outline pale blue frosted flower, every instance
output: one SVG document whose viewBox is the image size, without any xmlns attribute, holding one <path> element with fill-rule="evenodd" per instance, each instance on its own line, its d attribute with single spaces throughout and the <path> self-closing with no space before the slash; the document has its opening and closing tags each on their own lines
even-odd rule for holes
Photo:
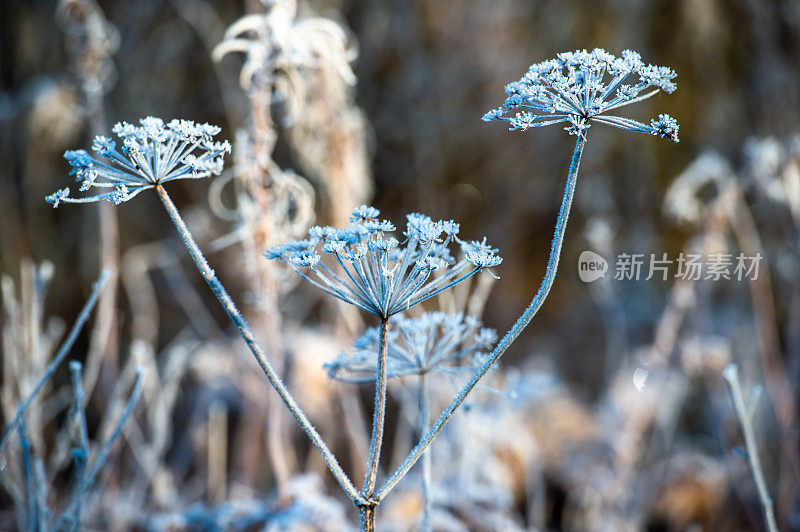
<svg viewBox="0 0 800 532">
<path fill-rule="evenodd" d="M 652 134 L 678 142 L 678 123 L 667 115 L 662 115 L 649 126 L 636 120 L 605 114 L 626 105 L 644 100 L 662 91 L 669 93 L 675 91 L 675 72 L 670 68 L 643 64 L 639 53 L 625 49 L 619 58 L 599 48 L 589 52 L 585 50 L 558 54 L 557 58 L 532 65 L 521 79 L 506 86 L 507 98 L 504 105 L 485 114 L 483 121 L 508 121 L 510 130 L 521 130 L 561 123 L 567 124 L 565 128 L 569 133 L 583 137 L 593 121 L 632 131 Z"/>
<path fill-rule="evenodd" d="M 397 377 L 435 372 L 444 373 L 472 373 L 485 359 L 486 350 L 491 348 L 498 338 L 494 329 L 484 328 L 477 318 L 460 314 L 447 314 L 440 312 L 430 312 L 415 318 L 407 318 L 401 315 L 393 318 L 393 327 L 388 331 L 386 367 L 388 377 Z M 369 328 L 354 344 L 354 354 L 350 356 L 343 353 L 333 361 L 325 365 L 331 378 L 351 382 L 369 382 L 375 380 L 380 339 L 380 331 L 378 327 Z M 467 360 L 467 365 L 455 365 L 462 360 Z"/>
<path fill-rule="evenodd" d="M 459 225 L 451 221 L 435 221 L 421 214 L 407 215 L 407 225 L 402 244 L 390 234 L 395 231 L 394 225 L 387 221 L 377 219 L 379 211 L 371 207 L 361 206 L 351 215 L 352 225 L 343 229 L 328 227 L 311 227 L 307 240 L 295 241 L 267 250 L 264 255 L 269 259 L 282 261 L 291 267 L 306 280 L 329 294 L 379 317 L 386 318 L 438 294 L 484 269 L 499 265 L 502 260 L 485 240 L 469 242 L 458 239 Z M 463 258 L 456 260 L 450 253 L 451 243 L 460 245 Z M 324 254 L 330 260 L 328 265 L 322 259 Z"/>
<path fill-rule="evenodd" d="M 651 120 L 651 126 L 655 131 L 658 136 L 678 142 L 678 132 L 679 126 L 676 120 L 668 115 L 664 114 L 659 114 L 658 119 Z"/>
<path fill-rule="evenodd" d="M 69 188 L 63 188 L 50 195 L 46 196 L 46 201 L 50 203 L 55 207 L 58 207 L 59 203 L 64 200 L 68 198 L 70 192 Z"/>
<path fill-rule="evenodd" d="M 209 124 L 198 124 L 185 120 L 173 120 L 166 124 L 159 118 L 147 117 L 140 120 L 140 127 L 125 122 L 117 123 L 111 130 L 119 138 L 120 150 L 112 137 L 96 136 L 92 144 L 96 157 L 83 150 L 69 150 L 63 155 L 72 168 L 70 172 L 80 184 L 80 191 L 97 190 L 96 194 L 78 198 L 71 197 L 67 187 L 45 198 L 56 208 L 61 202 L 76 203 L 92 202 L 104 199 L 116 204 L 126 201 L 145 190 L 176 179 L 200 178 L 218 174 L 222 171 L 224 154 L 230 152 L 230 143 L 214 141 L 212 137 L 219 133 L 220 128 Z"/>
<path fill-rule="evenodd" d="M 365 205 L 362 205 L 354 210 L 349 218 L 350 223 L 354 223 L 366 221 L 375 219 L 380 215 L 380 211 L 374 207 Z"/>
<path fill-rule="evenodd" d="M 92 147 L 93 150 L 103 157 L 109 157 L 114 150 L 116 145 L 115 141 L 108 137 L 102 136 L 96 136 L 93 142 Z"/>
</svg>

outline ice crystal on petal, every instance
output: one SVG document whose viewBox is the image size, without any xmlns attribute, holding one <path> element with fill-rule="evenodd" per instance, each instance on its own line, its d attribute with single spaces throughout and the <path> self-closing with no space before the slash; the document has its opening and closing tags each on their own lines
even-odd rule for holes
<svg viewBox="0 0 800 532">
<path fill-rule="evenodd" d="M 354 210 L 351 214 L 349 218 L 350 223 L 354 223 L 361 222 L 374 219 L 381 213 L 375 208 L 371 206 L 363 205 Z"/>
<path fill-rule="evenodd" d="M 481 241 L 462 242 L 461 247 L 465 255 L 467 261 L 477 266 L 484 268 L 489 268 L 497 266 L 502 263 L 502 258 L 497 255 L 498 250 L 489 246 L 485 238 Z"/>
<path fill-rule="evenodd" d="M 505 111 L 501 106 L 500 108 L 493 109 L 484 114 L 482 120 L 486 121 L 490 121 L 497 120 L 502 118 Z"/>
<path fill-rule="evenodd" d="M 679 141 L 678 136 L 679 125 L 675 119 L 665 114 L 660 114 L 657 120 L 651 120 L 651 126 L 653 129 L 653 134 L 677 143 Z"/>
<path fill-rule="evenodd" d="M 46 197 L 47 202 L 52 204 L 54 208 L 58 206 L 60 202 L 65 200 L 68 198 L 70 191 L 68 187 L 63 189 L 59 190 L 52 194 Z"/>
<path fill-rule="evenodd" d="M 116 144 L 111 138 L 103 136 L 96 136 L 93 142 L 92 149 L 96 152 L 103 157 L 107 157 L 114 151 Z"/>
</svg>

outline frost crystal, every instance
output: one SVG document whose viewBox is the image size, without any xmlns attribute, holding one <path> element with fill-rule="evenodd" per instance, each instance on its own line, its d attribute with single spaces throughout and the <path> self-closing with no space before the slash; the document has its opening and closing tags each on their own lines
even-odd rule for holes
<svg viewBox="0 0 800 532">
<path fill-rule="evenodd" d="M 447 314 L 440 312 L 424 313 L 416 318 L 395 317 L 387 334 L 387 376 L 396 377 L 433 372 L 448 373 L 471 372 L 483 362 L 486 350 L 491 348 L 498 338 L 494 329 L 482 328 L 481 323 L 477 318 L 460 314 Z M 368 382 L 374 380 L 377 369 L 377 354 L 379 350 L 379 327 L 369 328 L 354 344 L 355 352 L 351 357 L 343 353 L 325 366 L 333 379 L 354 382 Z M 457 366 L 453 363 L 467 359 L 468 365 Z"/>
<path fill-rule="evenodd" d="M 502 261 L 496 250 L 483 241 L 463 241 L 458 238 L 459 225 L 451 221 L 435 221 L 421 214 L 407 215 L 407 225 L 402 244 L 390 234 L 395 231 L 394 225 L 387 221 L 378 219 L 379 211 L 373 207 L 362 206 L 355 210 L 350 217 L 351 225 L 343 229 L 316 226 L 309 229 L 309 239 L 291 242 L 265 251 L 265 258 L 285 262 L 306 280 L 329 294 L 379 317 L 389 317 L 440 293 L 484 269 L 499 265 Z M 459 244 L 464 258 L 457 260 L 451 255 L 450 245 L 454 243 Z M 322 260 L 323 255 L 329 258 L 330 266 Z"/>
<path fill-rule="evenodd" d="M 600 49 L 561 53 L 554 59 L 532 65 L 521 79 L 506 86 L 507 98 L 503 106 L 485 113 L 483 121 L 507 121 L 511 130 L 523 130 L 566 122 L 565 129 L 571 134 L 583 137 L 593 121 L 635 132 L 650 133 L 678 143 L 678 123 L 667 115 L 662 115 L 649 126 L 636 120 L 605 114 L 610 111 L 626 105 L 644 100 L 660 92 L 672 93 L 677 88 L 673 80 L 677 76 L 671 68 L 644 64 L 639 54 L 625 49 L 619 58 Z"/>
<path fill-rule="evenodd" d="M 45 199 L 56 208 L 60 202 L 71 203 L 93 202 L 104 199 L 116 204 L 129 200 L 144 190 L 177 179 L 200 178 L 218 174 L 222 171 L 224 154 L 229 153 L 232 148 L 227 141 L 219 142 L 211 139 L 221 131 L 219 127 L 208 124 L 199 124 L 185 120 L 173 120 L 166 124 L 160 118 L 148 117 L 140 120 L 140 127 L 124 122 L 118 123 L 111 129 L 119 140 L 120 148 L 111 137 L 96 136 L 91 146 L 97 156 L 93 156 L 84 150 L 69 150 L 63 155 L 72 168 L 69 174 L 76 176 L 80 191 L 99 190 L 97 194 L 76 198 L 70 197 L 68 188 L 60 190 Z"/>
</svg>

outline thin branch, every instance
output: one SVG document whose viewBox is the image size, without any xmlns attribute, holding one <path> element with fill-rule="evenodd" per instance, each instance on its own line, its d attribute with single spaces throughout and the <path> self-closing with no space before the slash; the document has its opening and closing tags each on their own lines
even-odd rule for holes
<svg viewBox="0 0 800 532">
<path fill-rule="evenodd" d="M 33 470 L 31 450 L 31 443 L 27 435 L 26 424 L 23 417 L 17 427 L 23 458 L 23 469 L 25 480 L 27 499 L 27 529 L 32 532 L 37 532 L 38 514 L 38 507 L 36 495 L 37 490 Z"/>
<path fill-rule="evenodd" d="M 740 423 L 745 442 L 746 452 L 752 476 L 755 482 L 760 503 L 762 507 L 765 524 L 769 532 L 777 532 L 778 530 L 773 508 L 773 503 L 768 490 L 761 465 L 752 423 L 752 409 L 747 407 L 742 392 L 738 374 L 738 369 L 735 364 L 731 364 L 723 372 L 723 377 L 726 381 L 734 408 Z"/>
<path fill-rule="evenodd" d="M 83 387 L 83 367 L 81 363 L 73 360 L 70 364 L 73 390 L 73 402 L 72 421 L 78 432 L 78 445 L 72 452 L 75 467 L 78 487 L 85 482 L 86 472 L 86 467 L 89 456 L 89 449 L 88 432 L 84 409 L 85 395 Z M 81 521 L 82 507 L 82 499 L 79 498 L 74 510 L 71 530 L 76 530 Z"/>
</svg>

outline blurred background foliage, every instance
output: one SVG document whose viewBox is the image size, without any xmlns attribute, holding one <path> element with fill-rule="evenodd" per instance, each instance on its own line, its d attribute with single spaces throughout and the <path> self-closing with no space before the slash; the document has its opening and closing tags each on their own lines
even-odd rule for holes
<svg viewBox="0 0 800 532">
<path fill-rule="evenodd" d="M 666 193 L 675 178 L 706 150 L 716 150 L 736 170 L 750 164 L 745 146 L 751 138 L 787 140 L 800 131 L 800 4 L 795 0 L 310 0 L 299 5 L 301 15 L 320 14 L 343 24 L 356 50 L 354 99 L 363 112 L 374 203 L 390 221 L 417 210 L 435 218 L 460 220 L 464 236 L 486 235 L 505 258 L 485 312 L 484 322 L 503 332 L 529 300 L 543 273 L 572 143 L 561 128 L 547 128 L 523 134 L 479 121 L 482 114 L 503 101 L 503 85 L 522 76 L 529 64 L 568 50 L 603 47 L 615 54 L 626 48 L 638 50 L 646 61 L 676 69 L 678 90 L 631 108 L 630 116 L 643 121 L 664 112 L 676 117 L 681 125 L 679 145 L 601 127 L 591 128 L 558 280 L 547 304 L 520 341 L 509 352 L 503 364 L 524 369 L 534 367 L 557 375 L 580 404 L 599 404 L 612 387 L 614 371 L 637 363 L 637 347 L 651 344 L 674 285 L 667 282 L 614 282 L 608 297 L 578 279 L 576 263 L 582 249 L 597 249 L 591 228 L 601 227 L 610 234 L 610 252 L 679 253 L 698 227 L 678 220 L 664 211 Z M 99 269 L 98 210 L 94 207 L 52 209 L 42 198 L 66 182 L 64 150 L 89 144 L 90 128 L 68 27 L 53 1 L 29 0 L 0 3 L 0 271 L 17 278 L 22 256 L 54 263 L 56 275 L 46 304 L 49 315 L 68 317 L 77 314 Z M 248 122 L 249 101 L 239 86 L 240 57 L 230 56 L 214 63 L 210 52 L 222 40 L 226 27 L 245 13 L 264 9 L 256 0 L 100 1 L 100 6 L 119 39 L 103 85 L 105 125 L 150 115 L 220 124 L 227 139 Z M 779 359 L 787 365 L 795 402 L 800 355 L 795 352 L 798 236 L 789 212 L 766 201 L 755 189 L 742 185 L 743 202 L 752 210 L 772 277 L 773 321 Z M 736 361 L 758 359 L 748 287 L 726 284 L 703 287 L 700 305 L 688 314 L 685 335 L 691 338 L 724 338 Z M 176 240 L 153 195 L 145 195 L 117 209 L 121 253 L 148 242 Z M 676 431 L 688 447 L 718 458 L 724 453 L 715 417 L 701 386 L 690 384 L 687 402 L 676 418 Z M 174 184 L 170 189 L 204 244 L 230 233 L 231 222 L 209 214 L 207 183 Z M 284 122 L 272 156 L 275 161 L 308 177 L 316 192 L 317 222 L 327 222 L 352 206 L 333 206 L 330 194 L 285 136 L 293 124 Z M 157 350 L 163 349 L 184 326 L 185 316 L 169 293 L 174 286 L 166 275 L 153 275 L 160 314 Z M 713 494 L 728 502 L 707 502 L 709 528 L 734 528 L 758 523 L 756 502 L 748 491 L 748 508 L 720 517 L 731 504 L 729 487 Z M 280 304 L 291 327 L 331 323 L 333 312 L 318 303 L 298 303 L 308 294 L 302 290 Z M 237 248 L 228 246 L 209 257 L 239 300 L 247 297 L 248 283 Z M 782 433 L 767 406 L 762 420 L 768 479 L 776 491 Z M 131 310 L 123 293 L 116 318 L 122 345 L 131 337 Z M 224 317 L 202 289 L 200 277 L 188 274 L 219 325 Z M 556 482 L 547 494 L 550 513 L 565 500 Z M 781 507 L 784 524 L 796 516 L 796 495 Z M 609 338 L 609 330 L 625 331 L 616 345 Z M 756 361 L 748 381 L 761 380 Z M 281 117 L 280 101 L 272 111 Z"/>
<path fill-rule="evenodd" d="M 673 66 L 679 74 L 677 92 L 636 106 L 634 118 L 644 119 L 663 111 L 679 118 L 682 141 L 677 147 L 596 127 L 585 157 L 563 275 L 538 320 L 537 333 L 580 344 L 591 330 L 565 336 L 563 332 L 587 321 L 574 317 L 587 309 L 584 289 L 571 267 L 585 244 L 578 235 L 587 218 L 600 215 L 612 222 L 621 250 L 678 251 L 687 233 L 663 216 L 663 193 L 673 178 L 701 151 L 710 147 L 741 163 L 744 140 L 754 135 L 784 137 L 796 131 L 800 117 L 800 7 L 794 1 L 530 1 L 521 0 L 380 2 L 311 2 L 313 10 L 347 23 L 360 50 L 356 99 L 369 119 L 375 204 L 392 220 L 411 210 L 462 221 L 468 234 L 485 234 L 504 252 L 503 278 L 489 307 L 490 324 L 506 324 L 527 301 L 529 290 L 541 277 L 571 145 L 556 127 L 525 135 L 503 131 L 479 121 L 483 112 L 502 101 L 504 84 L 519 77 L 529 64 L 565 50 L 600 47 L 617 52 L 628 47 L 640 51 L 646 61 Z M 41 198 L 64 181 L 63 151 L 85 143 L 88 131 L 80 115 L 80 97 L 73 88 L 65 37 L 57 22 L 52 1 L 4 2 L 2 17 L 2 164 L 3 193 L 2 266 L 12 272 L 20 255 L 50 259 L 65 278 L 90 279 L 97 254 L 90 232 L 91 210 L 51 212 Z M 135 120 L 141 115 L 188 117 L 222 125 L 229 133 L 242 124 L 247 113 L 246 98 L 238 89 L 236 59 L 213 63 L 209 51 L 221 40 L 225 27 L 246 9 L 258 9 L 258 2 L 172 2 L 103 2 L 103 10 L 119 31 L 120 42 L 106 103 L 107 121 Z M 153 208 L 150 199 L 121 208 L 123 246 L 169 235 L 170 228 L 144 213 Z M 662 292 L 648 310 L 647 300 L 660 294 L 641 296 L 643 308 L 632 314 L 651 324 L 668 286 L 635 288 Z M 575 380 L 586 378 L 584 358 L 602 358 L 602 353 L 575 353 Z M 57 313 L 78 309 L 79 301 L 66 295 L 53 299 Z M 204 190 L 193 186 L 179 192 L 201 202 Z M 278 151 L 290 167 L 292 154 Z"/>
</svg>

